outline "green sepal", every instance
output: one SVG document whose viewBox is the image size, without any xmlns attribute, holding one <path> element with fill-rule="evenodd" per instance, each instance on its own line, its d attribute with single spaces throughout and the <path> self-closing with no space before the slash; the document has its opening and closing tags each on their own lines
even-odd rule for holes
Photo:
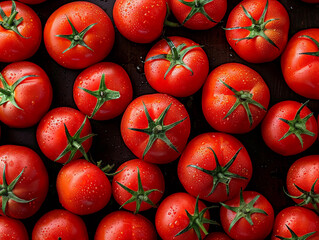
<svg viewBox="0 0 319 240">
<path fill-rule="evenodd" d="M 307 35 L 303 35 L 298 38 L 307 38 L 314 42 L 318 49 L 318 51 L 316 52 L 309 52 L 299 53 L 305 55 L 315 56 L 319 57 L 319 42 L 315 39 Z"/>
<path fill-rule="evenodd" d="M 317 232 L 312 232 L 307 234 L 300 237 L 297 236 L 291 228 L 290 229 L 288 225 L 286 225 L 286 226 L 291 234 L 292 237 L 290 238 L 286 238 L 279 236 L 275 235 L 277 236 L 274 236 L 282 240 L 305 240 L 309 238 L 311 236 Z"/>
</svg>

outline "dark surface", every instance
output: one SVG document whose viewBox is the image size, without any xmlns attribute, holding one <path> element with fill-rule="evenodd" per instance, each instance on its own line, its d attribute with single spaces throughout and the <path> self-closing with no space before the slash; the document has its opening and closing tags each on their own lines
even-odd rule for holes
<svg viewBox="0 0 319 240">
<path fill-rule="evenodd" d="M 293 205 L 292 200 L 285 196 L 282 190 L 285 183 L 286 174 L 290 165 L 300 157 L 313 154 L 319 154 L 319 145 L 318 141 L 309 149 L 303 153 L 292 157 L 283 157 L 271 151 L 264 143 L 262 139 L 259 126 L 250 133 L 243 135 L 235 135 L 246 147 L 252 160 L 254 169 L 252 178 L 246 190 L 255 190 L 264 195 L 271 203 L 277 213 L 285 207 Z M 282 76 L 279 59 L 269 63 L 261 64 L 250 64 L 240 59 L 227 43 L 224 32 L 221 27 L 224 26 L 230 12 L 239 1 L 231 0 L 228 3 L 228 10 L 222 22 L 212 29 L 205 31 L 192 31 L 185 28 L 176 29 L 166 28 L 166 35 L 171 36 L 175 35 L 187 37 L 205 46 L 204 49 L 208 55 L 210 62 L 210 71 L 221 64 L 229 62 L 237 62 L 245 64 L 257 71 L 263 78 L 269 86 L 271 93 L 270 107 L 279 101 L 290 100 L 305 102 L 305 98 L 299 96 L 289 89 Z M 142 61 L 153 44 L 136 44 L 127 40 L 116 31 L 116 40 L 112 52 L 105 60 L 120 64 L 128 73 L 133 84 L 134 98 L 141 95 L 155 92 L 148 84 L 143 73 L 143 65 Z M 56 176 L 62 166 L 47 159 L 41 152 L 37 144 L 35 136 L 36 127 L 25 129 L 11 129 L 1 124 L 2 134 L 0 143 L 21 145 L 29 147 L 36 151 L 42 158 L 49 172 L 50 182 L 49 192 L 46 200 L 37 214 L 30 218 L 23 221 L 31 235 L 34 224 L 44 214 L 50 210 L 62 207 L 59 203 L 55 187 Z M 120 117 L 107 121 L 91 121 L 93 132 L 98 134 L 94 139 L 90 152 L 95 160 L 102 160 L 106 163 L 114 163 L 117 167 L 122 163 L 135 157 L 125 145 L 120 134 Z M 49 56 L 43 43 L 37 53 L 29 60 L 39 65 L 47 72 L 53 87 L 54 97 L 51 109 L 60 106 L 67 106 L 76 108 L 72 95 L 73 82 L 81 70 L 76 71 L 65 69 L 53 61 Z M 299 0 L 282 0 L 281 2 L 288 11 L 291 23 L 290 27 L 289 38 L 295 33 L 306 28 L 318 27 L 319 19 L 319 5 L 313 5 L 304 3 Z M 193 96 L 179 99 L 186 106 L 191 118 L 192 126 L 190 139 L 202 133 L 214 131 L 206 122 L 201 110 L 201 90 Z M 176 171 L 177 161 L 170 164 L 160 166 L 164 174 L 166 182 L 166 191 L 164 197 L 177 191 L 184 191 L 178 179 Z M 88 229 L 90 239 L 94 239 L 94 234 L 100 220 L 111 211 L 118 209 L 119 205 L 112 198 L 108 205 L 98 213 L 83 217 Z M 50 14 L 59 7 L 70 1 L 64 0 L 50 0 L 39 5 L 31 6 L 39 16 L 43 23 L 43 27 Z M 90 0 L 106 11 L 111 18 L 114 0 Z M 318 117 L 319 101 L 311 100 L 308 106 Z M 141 213 L 153 222 L 156 210 L 152 210 Z M 218 220 L 218 211 L 212 212 L 212 218 Z M 0 62 L 0 70 L 7 65 Z M 221 229 L 215 227 L 210 230 Z"/>
</svg>

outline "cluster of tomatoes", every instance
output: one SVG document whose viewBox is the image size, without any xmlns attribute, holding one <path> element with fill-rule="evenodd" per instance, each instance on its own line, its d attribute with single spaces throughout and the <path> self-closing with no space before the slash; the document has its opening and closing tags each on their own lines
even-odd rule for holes
<svg viewBox="0 0 319 240">
<path fill-rule="evenodd" d="M 47 4 L 42 0 L 21 0 L 21 2 L 7 1 L 0 2 L 0 62 L 9 63 L 0 73 L 0 121 L 8 127 L 22 129 L 36 126 L 37 153 L 28 147 L 3 144 L 0 148 L 0 239 L 26 240 L 30 231 L 17 219 L 28 219 L 37 213 L 52 190 L 56 193 L 64 210 L 47 207 L 48 211 L 37 218 L 32 230 L 32 239 L 86 240 L 93 235 L 95 240 L 129 239 L 154 240 L 159 236 L 163 239 L 212 240 L 224 239 L 247 240 L 272 239 L 319 240 L 319 155 L 306 155 L 289 165 L 286 186 L 279 187 L 299 205 L 282 209 L 276 216 L 272 204 L 262 193 L 245 190 L 253 175 L 254 161 L 245 147 L 233 134 L 248 134 L 259 125 L 262 133 L 258 135 L 271 150 L 280 156 L 292 156 L 304 152 L 314 144 L 318 137 L 318 124 L 313 112 L 307 107 L 308 102 L 280 101 L 268 110 L 271 94 L 266 82 L 255 70 L 241 63 L 224 63 L 209 72 L 210 60 L 201 45 L 188 38 L 179 36 L 166 36 L 164 27 L 185 27 L 191 31 L 211 29 L 222 20 L 227 10 L 227 0 L 115 0 L 113 8 L 113 19 L 119 33 L 132 42 L 142 44 L 152 43 L 162 35 L 163 39 L 154 44 L 143 61 L 145 77 L 150 86 L 159 93 L 145 94 L 133 99 L 133 80 L 122 66 L 111 62 L 102 62 L 112 50 L 116 33 L 112 22 L 104 10 L 95 4 L 85 1 L 67 3 L 52 11 L 44 26 L 44 45 L 51 58 L 64 69 L 81 69 L 73 84 L 73 99 L 78 109 L 59 105 L 51 107 L 56 87 L 49 78 L 54 72 L 45 72 L 40 66 L 28 61 L 38 50 L 42 41 L 42 24 L 36 13 L 25 4 Z M 319 100 L 319 29 L 307 29 L 296 33 L 288 42 L 289 16 L 284 6 L 278 0 L 244 0 L 231 10 L 225 28 L 227 41 L 237 54 L 248 63 L 264 63 L 273 61 L 281 55 L 281 68 L 285 81 L 294 92 L 308 99 Z M 104 161 L 98 161 L 90 149 L 98 132 L 94 132 L 94 123 L 120 118 L 120 134 L 124 144 L 134 155 L 136 159 L 125 161 L 115 170 Z M 216 132 L 192 134 L 193 120 L 201 109 L 207 122 Z M 63 165 L 53 178 L 56 183 L 49 186 L 49 176 L 44 158 Z M 182 101 L 197 94 L 202 87 L 201 106 L 185 106 Z M 79 217 L 99 213 L 105 215 L 95 226 Z M 164 189 L 177 190 L 178 180 L 185 191 L 167 194 Z M 211 225 L 220 225 L 224 232 L 209 231 Z M 139 213 L 155 210 L 151 220 Z M 103 210 L 111 204 L 111 213 L 103 214 Z M 219 218 L 211 213 L 219 205 Z M 86 225 L 94 229 L 94 233 L 88 233 Z M 170 169 L 163 174 L 163 165 Z"/>
</svg>

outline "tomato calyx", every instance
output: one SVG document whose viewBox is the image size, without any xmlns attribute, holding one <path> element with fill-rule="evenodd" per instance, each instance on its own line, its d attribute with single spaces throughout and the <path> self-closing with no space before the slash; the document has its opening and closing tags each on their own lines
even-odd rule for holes
<svg viewBox="0 0 319 240">
<path fill-rule="evenodd" d="M 86 89 L 82 87 L 77 87 L 80 89 L 97 98 L 97 102 L 93 111 L 90 117 L 88 118 L 93 118 L 97 111 L 101 108 L 104 103 L 110 100 L 119 99 L 120 97 L 120 92 L 111 90 L 106 87 L 105 80 L 105 74 L 102 74 L 102 76 L 100 82 L 99 88 L 97 91 L 93 91 Z"/>
<path fill-rule="evenodd" d="M 168 105 L 156 120 L 154 120 L 151 118 L 149 113 L 144 102 L 143 103 L 144 111 L 147 119 L 148 121 L 148 127 L 144 129 L 132 128 L 128 128 L 128 129 L 148 134 L 149 135 L 149 139 L 146 147 L 143 153 L 143 158 L 147 153 L 150 149 L 155 141 L 159 139 L 163 141 L 171 148 L 175 151 L 178 152 L 177 148 L 175 147 L 167 137 L 166 134 L 167 131 L 173 128 L 185 120 L 187 117 L 175 122 L 168 125 L 164 125 L 164 119 L 172 104 L 172 103 Z"/>
<path fill-rule="evenodd" d="M 266 29 L 267 30 L 266 26 L 269 22 L 274 21 L 280 19 L 270 19 L 266 21 L 265 20 L 265 16 L 267 12 L 269 3 L 268 0 L 267 1 L 265 7 L 261 16 L 259 20 L 255 20 L 251 15 L 245 8 L 242 4 L 241 6 L 246 16 L 251 20 L 252 24 L 251 26 L 243 27 L 224 28 L 224 30 L 228 30 L 245 29 L 249 31 L 250 32 L 248 36 L 244 38 L 233 39 L 233 40 L 237 40 L 236 44 L 240 41 L 253 39 L 258 36 L 262 37 L 263 38 L 268 42 L 279 50 L 278 46 L 265 34 Z"/>
<path fill-rule="evenodd" d="M 286 224 L 286 226 L 291 234 L 292 237 L 290 238 L 286 238 L 279 236 L 275 235 L 277 236 L 274 236 L 282 240 L 305 240 L 309 238 L 311 236 L 317 232 L 312 232 L 307 234 L 300 237 L 298 237 L 294 231 Z"/>
<path fill-rule="evenodd" d="M 293 120 L 287 120 L 282 118 L 278 118 L 282 121 L 289 125 L 289 130 L 285 133 L 283 137 L 278 140 L 279 141 L 280 141 L 286 138 L 292 134 L 294 134 L 299 140 L 301 144 L 301 145 L 303 149 L 303 140 L 301 136 L 301 134 L 309 135 L 310 136 L 314 137 L 315 135 L 316 134 L 306 129 L 306 123 L 313 115 L 313 113 L 311 113 L 305 117 L 303 118 L 300 117 L 300 113 L 302 109 L 306 106 L 309 101 L 308 99 L 300 108 L 299 108 Z"/>
<path fill-rule="evenodd" d="M 242 218 L 246 219 L 248 223 L 252 226 L 254 225 L 252 220 L 251 215 L 255 213 L 260 213 L 268 216 L 268 215 L 264 210 L 257 208 L 255 208 L 253 207 L 257 200 L 259 199 L 260 195 L 258 195 L 252 200 L 248 203 L 246 203 L 243 197 L 243 192 L 241 188 L 240 195 L 240 203 L 239 207 L 235 207 L 229 206 L 223 203 L 219 203 L 225 208 L 234 212 L 236 212 L 236 216 L 235 217 L 231 223 L 228 230 L 230 232 L 233 226 Z"/>
<path fill-rule="evenodd" d="M 251 127 L 253 123 L 253 119 L 249 106 L 249 104 L 251 104 L 260 108 L 265 111 L 267 111 L 267 109 L 258 102 L 252 99 L 253 95 L 253 94 L 247 91 L 242 90 L 240 91 L 235 90 L 235 89 L 220 79 L 219 81 L 230 90 L 233 92 L 235 97 L 237 98 L 235 103 L 234 104 L 228 112 L 223 119 L 225 119 L 231 115 L 235 109 L 237 109 L 238 106 L 241 105 L 243 106 L 247 114 L 250 125 Z"/>
<path fill-rule="evenodd" d="M 199 45 L 191 46 L 184 49 L 185 45 L 187 44 L 183 43 L 176 47 L 172 41 L 168 38 L 165 38 L 165 40 L 169 46 L 171 51 L 170 53 L 166 54 L 161 54 L 151 57 L 146 60 L 146 62 L 161 59 L 168 60 L 170 63 L 170 65 L 166 72 L 164 76 L 164 80 L 168 74 L 174 67 L 179 65 L 182 66 L 191 72 L 191 75 L 193 75 L 193 71 L 183 60 L 184 56 L 190 51 L 195 48 L 200 47 L 202 47 Z"/>
<path fill-rule="evenodd" d="M 67 16 L 66 17 L 72 29 L 72 34 L 68 35 L 56 35 L 56 37 L 59 37 L 67 39 L 71 41 L 71 43 L 69 47 L 61 53 L 64 53 L 70 50 L 75 47 L 75 46 L 80 45 L 94 52 L 94 50 L 89 47 L 84 41 L 83 39 L 85 35 L 93 26 L 97 24 L 98 23 L 94 23 L 88 26 L 79 33 L 74 26 Z"/>
<path fill-rule="evenodd" d="M 315 39 L 307 35 L 303 35 L 298 38 L 307 38 L 314 42 L 317 47 L 318 47 L 318 51 L 316 52 L 309 52 L 299 53 L 301 54 L 313 56 L 315 56 L 319 57 L 319 42 Z"/>
</svg>

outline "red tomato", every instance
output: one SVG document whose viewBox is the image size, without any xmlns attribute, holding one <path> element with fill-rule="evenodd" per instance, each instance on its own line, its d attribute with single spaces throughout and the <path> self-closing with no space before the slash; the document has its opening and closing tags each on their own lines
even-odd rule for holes
<svg viewBox="0 0 319 240">
<path fill-rule="evenodd" d="M 92 66 L 83 71 L 75 80 L 73 90 L 73 96 L 76 104 L 80 111 L 96 120 L 108 120 L 120 115 L 131 101 L 133 92 L 131 82 L 129 77 L 125 70 L 120 66 L 114 63 L 104 62 Z"/>
<path fill-rule="evenodd" d="M 192 95 L 202 87 L 207 77 L 209 69 L 209 61 L 205 52 L 198 44 L 189 39 L 181 37 L 169 37 L 171 38 L 164 39 L 155 44 L 146 57 L 144 68 L 146 78 L 149 83 L 156 91 L 169 94 L 178 97 L 184 97 Z"/>
<path fill-rule="evenodd" d="M 252 164 L 249 156 L 245 148 L 242 143 L 232 136 L 224 133 L 205 133 L 196 137 L 188 144 L 181 157 L 178 164 L 178 176 L 182 184 L 188 193 L 210 202 L 223 202 L 233 198 L 238 195 L 241 189 L 245 189 L 252 176 Z M 216 166 L 216 161 L 218 161 L 218 166 Z"/>
<path fill-rule="evenodd" d="M 34 4 L 38 4 L 43 2 L 47 0 L 19 0 L 19 1 L 24 3 L 33 5 Z"/>
<path fill-rule="evenodd" d="M 36 224 L 33 230 L 32 235 L 32 240 L 56 240 L 60 239 L 62 240 L 66 239 L 73 240 L 89 240 L 87 230 L 85 224 L 81 218 L 67 211 L 63 210 L 52 210 L 41 217 Z"/>
<path fill-rule="evenodd" d="M 166 0 L 116 0 L 113 9 L 113 16 L 114 22 L 116 26 L 119 31 L 123 36 L 131 41 L 138 43 L 149 43 L 157 39 L 161 35 L 163 28 L 166 15 Z"/>
<path fill-rule="evenodd" d="M 318 74 L 319 68 L 319 28 L 314 28 L 301 31 L 295 34 L 289 41 L 285 51 L 282 56 L 281 61 L 281 65 L 283 74 L 286 82 L 291 89 L 298 94 L 308 98 L 319 99 L 319 78 Z"/>
<path fill-rule="evenodd" d="M 25 227 L 20 221 L 3 216 L 0 216 L 0 239 L 3 240 L 27 240 L 29 239 L 27 231 Z"/>
<path fill-rule="evenodd" d="M 41 22 L 39 18 L 35 12 L 29 7 L 24 4 L 18 2 L 8 1 L 0 2 L 0 7 L 6 15 L 6 20 L 0 16 L 0 62 L 11 62 L 20 61 L 24 60 L 33 56 L 38 49 L 40 45 L 42 37 L 42 27 Z M 3 27 L 5 23 L 7 27 Z"/>
<path fill-rule="evenodd" d="M 268 87 L 260 75 L 252 69 L 244 65 L 237 63 L 228 63 L 220 66 L 213 70 L 208 77 L 203 89 L 202 100 L 202 108 L 206 119 L 211 126 L 216 130 L 231 133 L 245 133 L 251 131 L 259 124 L 266 114 L 270 98 L 269 88 Z"/>
<path fill-rule="evenodd" d="M 286 10 L 280 2 L 276 0 L 261 0 L 257 1 L 253 0 L 244 0 L 237 5 L 231 12 L 228 18 L 226 29 L 226 37 L 228 42 L 239 56 L 246 61 L 254 63 L 260 63 L 272 61 L 278 57 L 281 54 L 285 47 L 288 39 L 288 32 L 290 23 L 288 14 Z"/>
<path fill-rule="evenodd" d="M 313 240 L 318 240 L 319 234 L 319 217 L 312 211 L 308 209 L 301 207 L 289 207 L 282 210 L 276 217 L 274 224 L 271 240 L 276 240 L 281 239 L 275 236 L 279 236 L 285 238 L 289 238 L 293 237 L 292 232 L 297 235 L 296 239 L 311 233 L 311 237 L 306 238 L 302 238 L 302 239 Z"/>
<path fill-rule="evenodd" d="M 204 240 L 231 240 L 231 238 L 224 233 L 220 232 L 214 232 L 206 236 Z"/>
<path fill-rule="evenodd" d="M 48 111 L 52 101 L 52 89 L 50 81 L 44 70 L 37 65 L 30 62 L 16 62 L 18 63 L 13 63 L 4 68 L 0 75 L 0 87 L 7 93 L 1 92 L 0 95 L 1 99 L 0 106 L 0 121 L 11 127 L 24 128 L 32 126 L 39 122 L 43 115 Z"/>
<path fill-rule="evenodd" d="M 72 2 L 64 5 L 55 11 L 49 18 L 44 29 L 44 40 L 46 48 L 51 57 L 59 64 L 66 68 L 77 69 L 85 68 L 104 59 L 110 52 L 113 46 L 115 35 L 114 28 L 110 19 L 103 9 L 90 2 L 79 1 L 77 2 Z"/>
<path fill-rule="evenodd" d="M 317 137 L 318 129 L 316 120 L 311 111 L 303 104 L 293 101 L 284 101 L 276 104 L 269 110 L 262 124 L 262 136 L 266 144 L 274 151 L 284 156 L 294 155 L 304 151 L 313 144 Z"/>
<path fill-rule="evenodd" d="M 86 153 L 90 148 L 92 144 L 92 131 L 90 122 L 86 118 L 86 116 L 77 110 L 66 107 L 60 107 L 52 110 L 47 113 L 40 122 L 37 129 L 36 136 L 38 144 L 41 150 L 49 159 L 57 162 L 64 163 L 71 161 L 73 159 L 79 159 L 83 155 L 87 159 Z"/>
<path fill-rule="evenodd" d="M 168 0 L 170 8 L 177 19 L 181 24 L 187 28 L 195 30 L 205 30 L 214 27 L 217 23 L 221 21 L 225 14 L 227 9 L 227 0 Z"/>
<path fill-rule="evenodd" d="M 146 218 L 139 214 L 135 215 L 131 213 L 124 211 L 117 211 L 113 212 L 102 219 L 96 231 L 94 240 L 156 240 L 157 238 L 155 229 L 151 222 Z"/>
<path fill-rule="evenodd" d="M 0 181 L 1 186 L 0 197 L 0 204 L 2 207 L 0 214 L 10 217 L 20 219 L 28 218 L 36 213 L 44 201 L 48 191 L 48 175 L 45 167 L 41 159 L 35 152 L 28 148 L 20 146 L 10 145 L 0 146 Z"/>
<path fill-rule="evenodd" d="M 156 165 L 137 159 L 126 162 L 119 167 L 116 172 L 120 172 L 114 176 L 112 184 L 113 195 L 116 201 L 125 209 L 132 211 L 136 213 L 149 209 L 156 206 L 163 194 L 165 189 L 165 184 L 164 177 L 160 169 Z"/>
<path fill-rule="evenodd" d="M 139 158 L 149 162 L 161 164 L 168 163 L 177 159 L 185 147 L 190 133 L 190 122 L 188 113 L 183 104 L 171 96 L 164 94 L 151 94 L 149 95 L 144 95 L 133 100 L 124 113 L 121 124 L 121 135 L 127 147 Z"/>
<path fill-rule="evenodd" d="M 270 232 L 271 232 L 274 220 L 274 211 L 271 205 L 265 197 L 260 194 L 256 192 L 250 191 L 242 192 L 237 197 L 222 204 L 220 211 L 220 217 L 222 226 L 224 230 L 232 239 L 239 240 L 254 240 L 265 239 Z"/>
</svg>

